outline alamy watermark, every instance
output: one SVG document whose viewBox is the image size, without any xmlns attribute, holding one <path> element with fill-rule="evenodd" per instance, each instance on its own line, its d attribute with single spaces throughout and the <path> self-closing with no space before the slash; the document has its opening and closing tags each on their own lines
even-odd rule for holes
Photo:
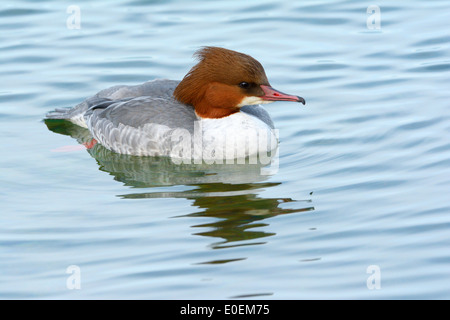
<svg viewBox="0 0 450 320">
<path fill-rule="evenodd" d="M 66 273 L 71 275 L 66 279 L 66 288 L 70 290 L 79 289 L 81 289 L 81 270 L 79 266 L 75 265 L 71 265 L 66 268 Z"/>
<path fill-rule="evenodd" d="M 71 15 L 66 19 L 66 27 L 69 29 L 81 29 L 81 11 L 79 6 L 75 5 L 71 5 L 67 7 L 66 12 L 66 13 Z"/>
<path fill-rule="evenodd" d="M 368 289 L 371 290 L 378 289 L 376 290 L 381 289 L 381 270 L 379 266 L 377 265 L 369 265 L 366 270 L 366 274 L 367 273 L 371 275 L 367 278 L 366 284 Z"/>
<path fill-rule="evenodd" d="M 367 9 L 367 14 L 369 14 L 366 21 L 367 29 L 372 30 L 380 30 L 381 28 L 381 11 L 379 6 L 375 5 L 370 5 Z"/>
</svg>

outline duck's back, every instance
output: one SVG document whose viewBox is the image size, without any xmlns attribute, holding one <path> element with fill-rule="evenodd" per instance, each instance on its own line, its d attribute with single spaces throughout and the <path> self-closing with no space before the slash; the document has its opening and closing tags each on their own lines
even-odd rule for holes
<svg viewBox="0 0 450 320">
<path fill-rule="evenodd" d="M 101 90 L 101 91 L 72 108 L 58 108 L 46 115 L 46 119 L 65 119 L 83 127 L 87 127 L 84 118 L 86 111 L 94 106 L 113 101 L 117 101 L 125 99 L 130 99 L 145 96 L 150 96 L 156 98 L 171 99 L 174 91 L 179 82 L 174 80 L 157 79 L 138 85 L 118 85 Z"/>
<path fill-rule="evenodd" d="M 57 109 L 46 116 L 50 119 L 66 119 L 78 125 L 88 128 L 94 138 L 105 147 L 116 152 L 124 154 L 157 156 L 162 155 L 169 155 L 183 143 L 191 142 L 195 134 L 195 123 L 198 119 L 192 106 L 183 104 L 174 99 L 173 92 L 180 81 L 168 80 L 154 80 L 133 86 L 121 85 L 108 88 L 101 91 L 71 109 Z M 263 108 L 257 105 L 241 107 L 241 111 L 260 120 L 273 129 L 274 128 L 271 118 Z M 173 138 L 183 136 L 192 138 L 178 143 Z"/>
</svg>

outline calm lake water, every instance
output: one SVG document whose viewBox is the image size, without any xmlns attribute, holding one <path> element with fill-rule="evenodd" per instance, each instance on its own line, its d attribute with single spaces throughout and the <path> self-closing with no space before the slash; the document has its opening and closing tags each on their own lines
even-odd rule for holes
<svg viewBox="0 0 450 320">
<path fill-rule="evenodd" d="M 450 299 L 450 38 L 449 1 L 213 1 L 102 1 L 3 1 L 0 5 L 0 133 L 3 141 L 0 183 L 0 299 L 439 299 Z M 166 159 L 120 156 L 99 147 L 88 151 L 75 139 L 65 134 L 74 128 L 60 124 L 50 130 L 42 119 L 52 108 L 73 106 L 102 89 L 118 84 L 137 84 L 157 78 L 181 79 L 194 63 L 192 52 L 205 45 L 221 46 L 250 54 L 263 64 L 272 85 L 282 91 L 304 96 L 307 105 L 279 102 L 266 106 L 280 134 L 279 163 L 267 174 L 252 166 L 179 166 Z M 377 5 L 380 11 L 368 10 L 369 5 Z"/>
</svg>

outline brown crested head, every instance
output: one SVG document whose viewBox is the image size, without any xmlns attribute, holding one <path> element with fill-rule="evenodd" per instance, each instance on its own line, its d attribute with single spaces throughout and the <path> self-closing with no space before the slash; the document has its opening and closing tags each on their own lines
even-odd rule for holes
<svg viewBox="0 0 450 320">
<path fill-rule="evenodd" d="M 199 61 L 186 75 L 174 91 L 174 97 L 180 102 L 194 107 L 198 116 L 205 118 L 221 118 L 237 112 L 244 105 L 270 102 L 276 100 L 284 100 L 299 101 L 296 96 L 288 96 L 271 88 L 263 67 L 258 61 L 248 55 L 231 50 L 218 47 L 204 47 L 195 53 Z M 280 99 L 282 94 L 286 99 Z"/>
</svg>

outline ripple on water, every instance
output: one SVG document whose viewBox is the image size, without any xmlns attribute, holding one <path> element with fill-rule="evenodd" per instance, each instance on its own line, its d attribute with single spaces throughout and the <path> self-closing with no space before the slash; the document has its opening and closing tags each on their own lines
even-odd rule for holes
<svg viewBox="0 0 450 320">
<path fill-rule="evenodd" d="M 0 10 L 0 17 L 8 18 L 13 17 L 24 16 L 37 15 L 49 12 L 48 10 L 29 8 L 12 8 L 8 9 Z"/>
<path fill-rule="evenodd" d="M 418 41 L 413 43 L 413 46 L 416 47 L 433 46 L 441 44 L 446 44 L 447 46 L 450 42 L 450 36 L 446 35 L 442 36 L 436 37 L 431 37 L 427 39 Z"/>
<path fill-rule="evenodd" d="M 409 72 L 429 73 L 434 73 L 438 72 L 438 73 L 442 72 L 446 72 L 450 70 L 450 63 L 446 62 L 439 62 L 437 63 L 425 63 L 418 67 L 410 68 L 406 70 Z"/>
</svg>

